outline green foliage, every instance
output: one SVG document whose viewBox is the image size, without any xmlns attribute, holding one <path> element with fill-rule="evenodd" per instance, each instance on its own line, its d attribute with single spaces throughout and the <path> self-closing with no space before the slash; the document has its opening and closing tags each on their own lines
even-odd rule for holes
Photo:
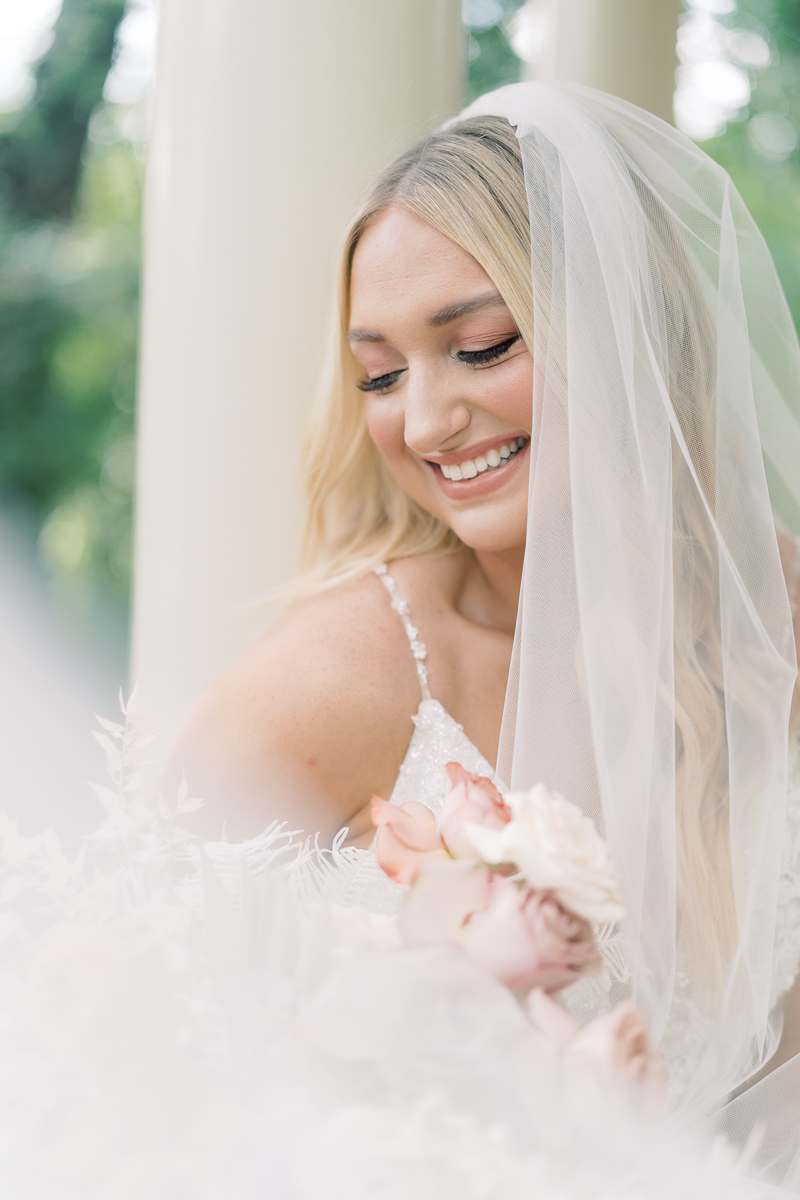
<svg viewBox="0 0 800 1200">
<path fill-rule="evenodd" d="M 35 101 L 20 112 L 7 131 L 0 136 L 0 184 L 7 213 L 25 219 L 67 218 L 71 216 L 88 122 L 101 97 L 114 46 L 115 31 L 124 11 L 124 0 L 64 0 L 55 28 L 53 46 L 37 66 Z"/>
<path fill-rule="evenodd" d="M 773 30 L 778 38 L 800 43 L 800 2 L 796 0 L 775 0 L 774 4 L 770 6 L 771 11 L 763 12 L 762 17 L 768 19 L 771 15 Z"/>
<path fill-rule="evenodd" d="M 519 81 L 521 74 L 521 64 L 510 43 L 508 35 L 508 21 L 523 4 L 525 0 L 505 0 L 497 4 L 498 18 L 497 23 L 487 28 L 468 27 L 468 59 L 465 104 L 486 92 L 507 84 Z"/>
<path fill-rule="evenodd" d="M 99 598 L 112 601 L 124 614 L 128 601 L 139 261 L 139 227 L 142 166 L 132 145 L 117 134 L 96 145 L 86 137 L 90 122 L 100 112 L 112 132 L 117 112 L 102 103 L 102 89 L 112 59 L 115 30 L 124 10 L 124 0 L 64 0 L 51 48 L 36 69 L 37 89 L 32 103 L 6 119 L 0 137 L 0 496 L 33 514 L 42 554 L 74 607 L 92 612 Z"/>
<path fill-rule="evenodd" d="M 753 135 L 751 121 L 763 114 L 776 114 L 800 132 L 800 0 L 739 0 L 738 12 L 732 15 L 731 22 L 739 25 L 753 21 L 773 47 L 773 62 L 753 75 L 753 90 L 750 105 L 742 120 L 732 122 L 721 136 L 704 143 L 703 148 L 729 172 L 769 246 L 785 291 L 795 324 L 800 330 L 800 159 L 796 150 L 784 158 L 770 156 L 762 151 Z"/>
</svg>

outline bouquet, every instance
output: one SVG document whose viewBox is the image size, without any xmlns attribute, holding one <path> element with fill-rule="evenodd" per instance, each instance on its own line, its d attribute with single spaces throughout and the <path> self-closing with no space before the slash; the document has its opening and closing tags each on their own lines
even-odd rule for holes
<svg viewBox="0 0 800 1200">
<path fill-rule="evenodd" d="M 628 1000 L 582 1027 L 551 997 L 584 977 L 599 974 L 604 968 L 596 937 L 597 928 L 620 922 L 625 915 L 620 896 L 620 882 L 606 845 L 590 819 L 573 804 L 540 784 L 528 791 L 502 795 L 490 779 L 470 774 L 456 762 L 446 767 L 451 787 L 438 821 L 429 807 L 412 801 L 398 806 L 372 796 L 372 819 L 377 829 L 375 852 L 379 865 L 390 878 L 409 887 L 399 918 L 400 934 L 407 945 L 454 945 L 517 996 L 534 1026 L 563 1054 L 566 1065 L 587 1070 L 604 1085 L 645 1098 L 660 1108 L 666 1093 L 666 1066 L 651 1044 L 643 1014 Z"/>
</svg>

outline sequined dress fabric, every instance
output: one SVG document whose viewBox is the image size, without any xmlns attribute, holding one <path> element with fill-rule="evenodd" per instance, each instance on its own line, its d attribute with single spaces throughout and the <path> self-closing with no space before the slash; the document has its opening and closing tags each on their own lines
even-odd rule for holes
<svg viewBox="0 0 800 1200">
<path fill-rule="evenodd" d="M 412 800 L 424 803 L 439 817 L 448 786 L 445 764 L 451 761 L 459 762 L 469 772 L 495 779 L 494 769 L 438 700 L 432 699 L 428 686 L 427 649 L 411 619 L 409 605 L 386 566 L 382 565 L 375 572 L 389 595 L 391 605 L 403 623 L 414 658 L 423 696 L 414 718 L 414 731 L 389 801 L 399 805 Z"/>
</svg>

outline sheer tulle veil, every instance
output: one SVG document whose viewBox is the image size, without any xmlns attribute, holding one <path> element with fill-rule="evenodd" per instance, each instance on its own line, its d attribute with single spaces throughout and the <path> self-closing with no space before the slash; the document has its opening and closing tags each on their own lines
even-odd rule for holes
<svg viewBox="0 0 800 1200">
<path fill-rule="evenodd" d="M 692 1063 L 678 1102 L 688 1120 L 723 1113 L 744 1130 L 756 1117 L 787 1116 L 787 1095 L 800 1096 L 800 1064 L 793 1062 L 725 1110 L 731 1095 L 771 1057 L 781 1034 L 781 1016 L 774 992 L 775 929 L 785 824 L 790 713 L 796 674 L 792 621 L 774 523 L 800 533 L 800 348 L 769 251 L 726 173 L 676 129 L 618 99 L 576 86 L 521 83 L 483 97 L 460 116 L 503 116 L 515 127 L 521 149 L 531 221 L 535 384 L 528 533 L 519 613 L 501 740 L 499 774 L 514 789 L 542 781 L 584 806 L 604 830 L 623 878 L 628 915 L 623 928 L 627 965 L 614 987 L 630 991 L 647 1014 L 656 1038 L 692 1037 Z M 787 1166 L 788 1139 L 768 1151 Z"/>
</svg>

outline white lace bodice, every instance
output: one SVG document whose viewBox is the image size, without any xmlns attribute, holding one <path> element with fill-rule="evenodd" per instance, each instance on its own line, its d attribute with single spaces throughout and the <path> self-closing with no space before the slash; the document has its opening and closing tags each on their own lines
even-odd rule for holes
<svg viewBox="0 0 800 1200">
<path fill-rule="evenodd" d="M 449 786 L 444 765 L 451 761 L 459 762 L 468 772 L 496 779 L 493 768 L 441 703 L 430 696 L 426 663 L 427 650 L 411 620 L 409 605 L 398 589 L 395 581 L 384 564 L 375 571 L 389 594 L 392 607 L 402 620 L 414 658 L 421 686 L 422 698 L 416 715 L 412 718 L 415 726 L 390 799 L 394 805 L 413 800 L 424 803 L 438 816 Z"/>
<path fill-rule="evenodd" d="M 494 779 L 495 774 L 491 766 L 466 735 L 461 725 L 456 722 L 438 700 L 423 699 L 413 720 L 415 728 L 391 796 L 391 803 L 400 804 L 413 799 L 426 804 L 439 817 L 449 785 L 444 764 L 453 761 L 458 762 L 469 772 Z"/>
</svg>

